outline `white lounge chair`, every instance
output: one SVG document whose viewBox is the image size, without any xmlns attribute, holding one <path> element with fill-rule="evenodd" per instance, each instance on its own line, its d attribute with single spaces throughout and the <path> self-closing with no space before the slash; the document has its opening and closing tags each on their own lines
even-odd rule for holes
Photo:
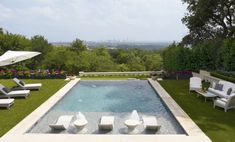
<svg viewBox="0 0 235 142">
<path fill-rule="evenodd" d="M 157 123 L 157 121 L 156 117 L 152 116 L 147 116 L 143 117 L 143 122 L 146 130 L 153 130 L 158 131 L 159 130 L 161 126 Z"/>
<path fill-rule="evenodd" d="M 55 124 L 49 124 L 50 128 L 56 130 L 64 130 L 68 129 L 69 126 L 73 118 L 73 115 L 62 115 L 64 116 L 60 116 L 57 120 Z"/>
<path fill-rule="evenodd" d="M 10 106 L 14 104 L 14 99 L 0 99 L 0 107 L 4 107 L 8 109 Z"/>
<path fill-rule="evenodd" d="M 138 114 L 136 110 L 133 110 L 131 115 L 129 119 L 127 119 L 124 123 L 128 128 L 128 133 L 133 133 L 135 131 L 136 127 L 142 123 Z"/>
<path fill-rule="evenodd" d="M 99 129 L 102 130 L 112 130 L 114 127 L 114 116 L 102 116 L 99 123 Z"/>
<path fill-rule="evenodd" d="M 231 94 L 227 99 L 225 98 L 219 98 L 215 100 L 214 101 L 214 108 L 217 106 L 224 108 L 224 110 L 226 113 L 228 109 L 235 108 L 235 93 Z"/>
<path fill-rule="evenodd" d="M 82 131 L 87 124 L 88 122 L 85 116 L 80 112 L 78 112 L 78 114 L 76 116 L 76 120 L 74 122 L 74 126 L 80 131 Z"/>
<path fill-rule="evenodd" d="M 202 82 L 201 78 L 197 77 L 192 77 L 190 78 L 189 91 L 194 91 L 203 89 L 202 88 Z"/>
<path fill-rule="evenodd" d="M 22 97 L 27 98 L 30 93 L 30 90 L 21 90 L 11 91 L 7 88 L 4 86 L 0 84 L 0 91 L 2 94 L 1 96 L 0 94 L 0 98 L 9 98 L 18 97 Z"/>
<path fill-rule="evenodd" d="M 13 80 L 21 89 L 28 90 L 39 90 L 41 88 L 42 84 L 41 83 L 27 84 L 26 84 L 22 81 L 16 78 L 13 79 Z"/>
</svg>

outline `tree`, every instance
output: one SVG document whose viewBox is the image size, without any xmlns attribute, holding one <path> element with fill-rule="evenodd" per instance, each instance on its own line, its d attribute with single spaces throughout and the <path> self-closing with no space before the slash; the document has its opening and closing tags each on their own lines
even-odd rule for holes
<svg viewBox="0 0 235 142">
<path fill-rule="evenodd" d="M 71 49 L 79 53 L 80 52 L 87 50 L 87 47 L 86 46 L 83 42 L 83 41 L 77 38 L 78 39 L 75 39 L 72 43 L 71 47 L 73 48 Z"/>
<path fill-rule="evenodd" d="M 234 71 L 235 69 L 235 40 L 231 41 L 233 40 L 226 40 L 224 43 L 224 44 L 220 50 L 220 53 L 221 63 L 223 67 L 223 70 L 230 71 Z"/>
<path fill-rule="evenodd" d="M 162 68 L 162 59 L 160 55 L 161 54 L 151 54 L 153 55 L 149 54 L 151 55 L 146 55 L 144 58 L 144 59 L 146 70 L 151 71 L 161 70 Z"/>
<path fill-rule="evenodd" d="M 220 39 L 222 40 L 228 38 L 235 38 L 235 27 L 234 23 L 235 17 L 235 0 L 182 0 L 183 2 L 188 4 L 187 8 L 188 12 L 186 16 L 182 19 L 182 22 L 187 26 L 189 30 L 189 34 L 183 38 L 183 43 L 186 44 L 195 44 L 201 41 L 207 40 L 210 39 Z"/>
<path fill-rule="evenodd" d="M 3 34 L 4 33 L 3 28 L 0 28 L 0 34 Z"/>
<path fill-rule="evenodd" d="M 42 66 L 41 61 L 45 59 L 50 52 L 51 50 L 52 52 L 52 47 L 44 37 L 39 35 L 38 35 L 31 37 L 31 42 L 32 46 L 31 46 L 30 50 L 35 51 L 41 52 L 41 54 L 35 58 L 33 58 L 31 63 L 29 63 L 30 68 L 35 69 L 35 66 L 39 67 Z"/>
</svg>

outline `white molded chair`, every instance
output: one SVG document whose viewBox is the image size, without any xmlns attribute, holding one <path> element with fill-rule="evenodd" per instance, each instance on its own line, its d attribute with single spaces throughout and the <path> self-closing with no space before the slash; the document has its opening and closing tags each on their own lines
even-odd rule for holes
<svg viewBox="0 0 235 142">
<path fill-rule="evenodd" d="M 77 112 L 79 113 L 76 115 L 76 120 L 74 122 L 74 126 L 80 131 L 82 131 L 87 124 L 88 122 L 85 116 L 85 114 L 84 116 L 81 112 Z"/>
<path fill-rule="evenodd" d="M 131 115 L 129 119 L 127 119 L 124 123 L 128 128 L 128 133 L 133 133 L 138 125 L 139 125 L 143 122 L 140 120 L 140 118 L 136 110 L 133 110 Z"/>
<path fill-rule="evenodd" d="M 41 88 L 42 84 L 41 83 L 27 84 L 26 84 L 22 81 L 16 78 L 14 78 L 13 81 L 21 88 L 25 90 L 39 90 Z"/>
<path fill-rule="evenodd" d="M 14 104 L 14 99 L 0 99 L 0 107 L 4 107 L 8 109 L 10 106 Z"/>
<path fill-rule="evenodd" d="M 157 121 L 156 117 L 152 116 L 147 116 L 143 117 L 143 122 L 146 130 L 151 130 L 158 131 L 159 130 L 161 126 L 157 123 Z"/>
<path fill-rule="evenodd" d="M 100 130 L 113 130 L 114 126 L 114 116 L 102 116 L 100 120 L 99 127 Z"/>
<path fill-rule="evenodd" d="M 228 109 L 235 108 L 235 93 L 231 94 L 227 99 L 225 98 L 219 98 L 214 101 L 214 108 L 217 106 L 224 108 L 224 110 L 226 113 Z"/>
<path fill-rule="evenodd" d="M 0 98 L 10 98 L 17 97 L 21 97 L 28 98 L 26 97 L 30 94 L 30 90 L 20 90 L 12 91 L 8 89 L 4 86 L 0 84 L 0 91 L 2 94 L 1 96 L 0 94 Z"/>
<path fill-rule="evenodd" d="M 194 91 L 203 89 L 202 88 L 202 82 L 201 78 L 197 77 L 192 77 L 190 78 L 189 91 Z"/>
<path fill-rule="evenodd" d="M 73 118 L 73 115 L 62 115 L 64 116 L 60 116 L 57 120 L 56 123 L 52 124 L 50 124 L 48 125 L 52 128 L 50 129 L 60 130 L 64 130 L 68 129 L 69 126 Z"/>
</svg>

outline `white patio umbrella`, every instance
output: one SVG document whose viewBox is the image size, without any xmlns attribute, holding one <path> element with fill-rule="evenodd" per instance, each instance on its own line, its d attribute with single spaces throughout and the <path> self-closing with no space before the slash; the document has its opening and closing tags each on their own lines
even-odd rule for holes
<svg viewBox="0 0 235 142">
<path fill-rule="evenodd" d="M 4 66 L 13 64 L 24 60 L 29 59 L 38 55 L 42 53 L 38 52 L 24 51 L 13 51 L 9 50 L 6 52 L 1 56 L 0 57 L 0 66 Z"/>
</svg>

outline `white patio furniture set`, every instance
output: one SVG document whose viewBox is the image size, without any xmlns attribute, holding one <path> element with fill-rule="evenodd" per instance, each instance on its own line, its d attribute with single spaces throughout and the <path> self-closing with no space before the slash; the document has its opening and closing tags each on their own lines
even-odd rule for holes
<svg viewBox="0 0 235 142">
<path fill-rule="evenodd" d="M 211 86 L 211 87 L 208 88 L 208 91 L 203 91 L 202 88 L 202 82 L 201 78 L 197 77 L 192 77 L 191 79 L 190 77 L 189 91 L 195 91 L 199 94 L 197 95 L 203 95 L 201 96 L 205 97 L 205 102 L 208 98 L 212 98 L 214 102 L 214 109 L 216 106 L 224 108 L 224 110 L 226 113 L 228 109 L 230 109 L 235 108 L 235 84 L 227 81 L 222 81 L 222 80 L 216 83 L 214 81 Z"/>
<path fill-rule="evenodd" d="M 63 115 L 59 117 L 55 123 L 51 124 L 49 124 L 49 127 L 53 130 L 64 130 L 68 129 L 70 125 L 74 125 L 77 129 L 79 134 L 80 133 L 85 133 L 84 129 L 88 122 L 85 116 L 80 112 L 79 112 L 75 119 L 77 119 L 76 120 L 72 122 L 74 116 L 72 115 Z M 152 116 L 147 116 L 143 117 L 143 121 L 142 122 L 136 110 L 133 110 L 129 119 L 128 119 L 123 123 L 127 126 L 129 135 L 130 134 L 134 134 L 139 132 L 135 128 L 143 122 L 144 124 L 145 130 L 150 130 L 157 131 L 159 130 L 161 126 L 157 123 L 157 121 L 156 117 Z M 112 131 L 114 127 L 115 116 L 102 116 L 99 122 L 98 126 L 99 130 L 105 130 Z"/>
<path fill-rule="evenodd" d="M 17 90 L 13 90 L 6 87 L 1 84 L 0 85 L 0 107 L 9 108 L 14 104 L 14 98 L 19 97 L 27 98 L 30 94 L 30 90 L 38 90 L 40 89 L 42 85 L 41 83 L 31 84 L 26 84 L 22 81 L 16 78 L 13 79 L 13 80 L 17 85 Z"/>
</svg>

